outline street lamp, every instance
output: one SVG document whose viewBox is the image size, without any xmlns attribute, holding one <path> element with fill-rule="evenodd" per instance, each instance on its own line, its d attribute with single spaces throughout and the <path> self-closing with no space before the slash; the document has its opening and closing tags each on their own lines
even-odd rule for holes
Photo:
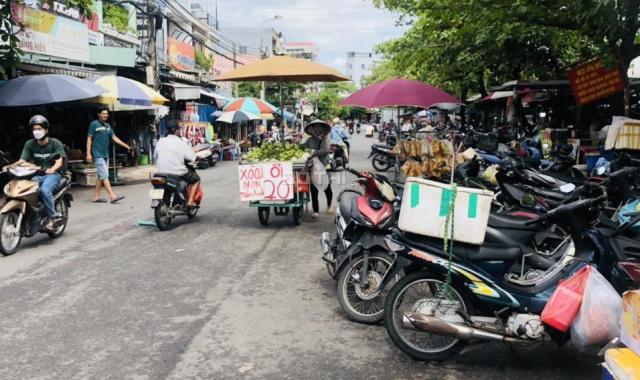
<svg viewBox="0 0 640 380">
<path fill-rule="evenodd" d="M 262 54 L 262 58 L 266 58 L 267 53 L 267 49 L 264 46 L 263 38 L 264 36 L 264 28 L 266 23 L 270 21 L 278 20 L 283 18 L 283 16 L 277 14 L 272 17 L 264 20 L 261 25 L 260 36 L 260 51 Z M 261 83 L 261 89 L 260 100 L 265 101 L 266 96 L 265 83 L 263 80 Z"/>
</svg>

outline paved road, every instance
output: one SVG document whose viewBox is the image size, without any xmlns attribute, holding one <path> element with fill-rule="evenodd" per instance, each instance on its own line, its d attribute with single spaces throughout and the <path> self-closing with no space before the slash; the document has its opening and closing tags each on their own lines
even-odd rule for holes
<svg viewBox="0 0 640 380">
<path fill-rule="evenodd" d="M 324 213 L 318 221 L 306 216 L 301 227 L 293 228 L 290 219 L 278 218 L 267 228 L 259 226 L 256 212 L 238 201 L 236 165 L 224 162 L 218 167 L 202 171 L 206 195 L 201 214 L 192 222 L 181 221 L 173 231 L 160 233 L 155 228 L 136 226 L 137 219 L 151 219 L 146 184 L 117 188 L 127 198 L 122 205 L 90 204 L 90 191 L 76 191 L 68 231 L 57 242 L 41 236 L 24 242 L 21 252 L 0 259 L 0 379 L 75 379 L 98 378 L 129 379 L 426 379 L 495 379 L 499 378 L 536 379 L 598 378 L 597 359 L 551 345 L 511 348 L 498 344 L 474 345 L 450 362 L 426 364 L 412 361 L 393 347 L 382 326 L 357 325 L 346 320 L 335 297 L 335 283 L 329 277 L 319 257 L 318 234 L 332 227 L 332 218 Z M 356 136 L 353 167 L 364 167 L 369 142 Z"/>
</svg>

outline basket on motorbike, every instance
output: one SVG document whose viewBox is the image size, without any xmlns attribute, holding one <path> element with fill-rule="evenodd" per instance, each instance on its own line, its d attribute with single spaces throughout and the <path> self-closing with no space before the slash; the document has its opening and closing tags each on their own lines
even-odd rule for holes
<svg viewBox="0 0 640 380">
<path fill-rule="evenodd" d="M 453 240 L 473 244 L 482 244 L 484 240 L 491 208 L 493 193 L 489 191 L 458 186 L 454 192 L 450 185 L 414 177 L 408 177 L 405 187 L 399 221 L 399 228 L 404 231 L 421 235 L 439 238 L 445 238 L 445 223 L 451 200 L 455 195 L 455 211 L 453 217 Z"/>
</svg>

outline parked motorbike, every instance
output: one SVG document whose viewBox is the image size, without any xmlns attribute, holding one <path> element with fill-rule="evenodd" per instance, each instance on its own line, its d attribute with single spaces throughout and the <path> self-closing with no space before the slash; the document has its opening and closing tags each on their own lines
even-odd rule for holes
<svg viewBox="0 0 640 380">
<path fill-rule="evenodd" d="M 151 207 L 154 211 L 154 216 L 157 227 L 162 231 L 169 230 L 173 219 L 177 216 L 185 215 L 190 219 L 194 219 L 198 212 L 200 203 L 203 196 L 201 185 L 199 186 L 194 200 L 199 207 L 189 208 L 187 204 L 192 185 L 189 185 L 177 176 L 164 173 L 152 173 L 150 180 L 154 188 L 150 191 Z M 188 170 L 195 171 L 194 163 L 187 163 Z"/>
<path fill-rule="evenodd" d="M 196 144 L 193 148 L 198 158 L 197 165 L 197 169 L 205 169 L 216 165 L 220 154 L 221 147 L 219 143 L 210 144 L 206 143 L 202 144 Z"/>
<path fill-rule="evenodd" d="M 578 200 L 561 206 L 526 224 L 551 223 L 559 225 L 571 234 L 571 240 L 565 244 L 561 258 L 545 271 L 532 272 L 519 264 L 526 256 L 520 248 L 511 244 L 471 246 L 455 242 L 451 256 L 444 253 L 441 240 L 407 234 L 397 231 L 386 239 L 388 249 L 397 255 L 399 261 L 393 264 L 391 275 L 403 271 L 406 275 L 392 287 L 385 302 L 385 326 L 392 341 L 404 352 L 417 360 L 442 360 L 456 354 L 468 340 L 483 340 L 513 343 L 528 343 L 542 341 L 546 336 L 561 344 L 568 339 L 567 335 L 544 324 L 540 315 L 559 280 L 566 278 L 590 261 L 598 263 L 606 252 L 601 251 L 586 232 L 598 220 L 599 208 L 606 200 L 606 194 L 595 198 Z"/>
<path fill-rule="evenodd" d="M 377 289 L 393 261 L 384 244 L 384 237 L 396 223 L 396 215 L 399 211 L 399 199 L 393 186 L 387 178 L 376 174 L 348 169 L 351 173 L 357 176 L 356 182 L 364 191 L 364 195 L 355 190 L 345 190 L 339 195 L 336 210 L 336 233 L 332 236 L 328 231 L 321 235 L 322 258 L 331 276 L 338 279 L 338 298 L 342 308 L 352 320 L 365 323 L 375 323 L 381 321 L 384 301 L 382 295 L 382 290 Z"/>
<path fill-rule="evenodd" d="M 396 165 L 396 156 L 393 151 L 393 147 L 388 145 L 378 144 L 373 144 L 371 147 L 371 152 L 367 158 L 371 158 L 373 167 L 376 171 L 383 172 L 388 170 Z"/>
<path fill-rule="evenodd" d="M 9 181 L 4 187 L 5 203 L 0 210 L 0 252 L 4 255 L 11 255 L 17 251 L 22 238 L 30 238 L 39 233 L 45 233 L 51 238 L 56 239 L 63 235 L 68 221 L 68 209 L 71 205 L 73 198 L 69 191 L 71 182 L 68 173 L 63 176 L 58 186 L 53 193 L 56 211 L 62 216 L 54 225 L 52 230 L 44 228 L 48 221 L 44 206 L 40 200 L 38 183 L 30 179 L 35 176 L 45 174 L 39 166 L 28 164 L 17 166 L 6 166 L 3 174 L 8 175 Z M 60 156 L 54 156 L 54 161 Z"/>
</svg>

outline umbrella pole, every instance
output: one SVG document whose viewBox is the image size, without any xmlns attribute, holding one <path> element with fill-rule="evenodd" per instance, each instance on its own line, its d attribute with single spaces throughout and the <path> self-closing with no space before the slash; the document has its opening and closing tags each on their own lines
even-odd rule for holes
<svg viewBox="0 0 640 380">
<path fill-rule="evenodd" d="M 285 142 L 285 133 L 284 129 L 286 124 L 285 119 L 284 108 L 283 85 L 281 80 L 279 84 L 280 88 L 280 95 L 281 115 L 283 123 L 282 124 L 280 129 L 281 129 L 280 133 L 281 137 L 281 141 L 284 146 Z"/>
</svg>

